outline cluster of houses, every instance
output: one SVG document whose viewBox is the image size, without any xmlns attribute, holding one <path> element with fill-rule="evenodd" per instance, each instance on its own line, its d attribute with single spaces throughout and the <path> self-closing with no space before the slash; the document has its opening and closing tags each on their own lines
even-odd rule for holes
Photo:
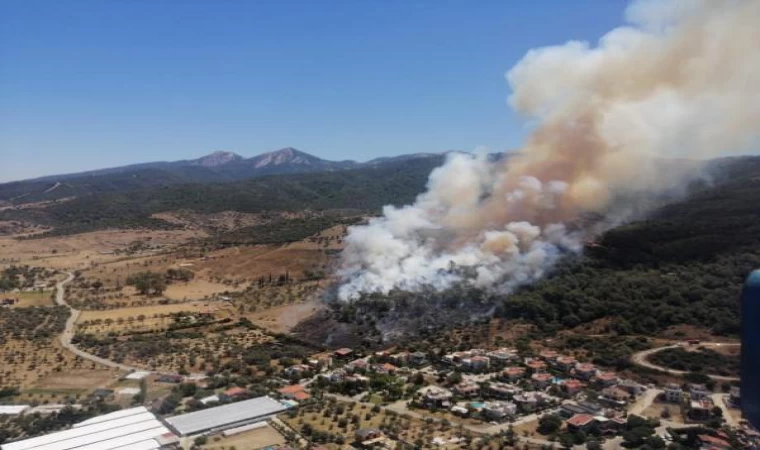
<svg viewBox="0 0 760 450">
<path fill-rule="evenodd" d="M 686 390 L 676 383 L 672 383 L 665 386 L 663 397 L 666 402 L 679 404 L 687 407 L 687 414 L 690 419 L 697 421 L 709 420 L 712 416 L 712 412 L 716 405 L 714 403 L 711 397 L 712 393 L 704 384 L 689 384 Z M 738 405 L 740 400 L 740 393 L 739 388 L 733 388 L 729 397 L 729 404 Z"/>
</svg>

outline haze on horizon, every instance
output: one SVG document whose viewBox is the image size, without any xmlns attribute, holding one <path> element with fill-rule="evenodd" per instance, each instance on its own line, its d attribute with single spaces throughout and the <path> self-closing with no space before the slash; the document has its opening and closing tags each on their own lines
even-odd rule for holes
<svg viewBox="0 0 760 450">
<path fill-rule="evenodd" d="M 572 39 L 594 42 L 621 16 L 625 3 L 584 1 L 571 5 L 549 0 L 527 3 L 480 4 L 477 9 L 455 1 L 413 4 L 400 2 L 226 2 L 222 4 L 207 2 L 157 3 L 144 1 L 62 2 L 9 0 L 0 4 L 0 150 L 0 182 L 152 161 L 193 159 L 218 150 L 231 151 L 247 157 L 284 147 L 294 147 L 328 160 L 366 160 L 405 153 L 471 150 L 482 145 L 495 152 L 520 146 L 529 125 L 507 107 L 508 87 L 503 75 L 529 48 Z"/>
</svg>

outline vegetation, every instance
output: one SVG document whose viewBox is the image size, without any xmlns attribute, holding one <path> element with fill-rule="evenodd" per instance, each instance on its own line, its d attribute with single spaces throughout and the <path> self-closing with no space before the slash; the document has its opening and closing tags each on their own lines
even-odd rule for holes
<svg viewBox="0 0 760 450">
<path fill-rule="evenodd" d="M 740 368 L 740 360 L 738 355 L 726 355 L 707 348 L 701 348 L 696 351 L 688 351 L 682 348 L 674 348 L 670 349 L 666 349 L 651 355 L 649 359 L 655 364 L 672 369 L 689 372 L 700 373 L 714 374 L 726 376 L 738 376 Z"/>
<path fill-rule="evenodd" d="M 255 213 L 270 211 L 289 211 L 350 209 L 375 212 L 387 204 L 403 204 L 411 201 L 423 190 L 429 172 L 442 161 L 438 158 L 426 158 L 369 168 L 319 173 L 278 175 L 231 183 L 217 184 L 195 184 L 138 190 L 127 193 L 107 193 L 88 195 L 40 209 L 7 210 L 0 213 L 0 220 L 28 220 L 56 228 L 50 234 L 70 234 L 107 228 L 146 228 L 169 229 L 177 226 L 151 217 L 154 213 L 184 209 L 205 213 L 228 211 Z"/>
</svg>

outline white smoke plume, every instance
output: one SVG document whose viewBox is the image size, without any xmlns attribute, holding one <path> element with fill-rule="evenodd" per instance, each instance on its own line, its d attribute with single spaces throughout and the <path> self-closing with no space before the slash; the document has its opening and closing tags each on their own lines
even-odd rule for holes
<svg viewBox="0 0 760 450">
<path fill-rule="evenodd" d="M 700 159 L 749 151 L 760 135 L 760 0 L 644 0 L 631 3 L 626 12 L 627 25 L 614 29 L 601 38 L 596 46 L 574 40 L 561 45 L 530 50 L 506 75 L 512 91 L 510 105 L 529 119 L 535 130 L 518 153 L 502 162 L 490 162 L 485 155 L 451 154 L 444 165 L 431 173 L 426 191 L 410 207 L 385 207 L 383 216 L 371 220 L 368 225 L 351 227 L 344 252 L 339 297 L 347 301 L 365 293 L 428 288 L 444 289 L 461 282 L 504 290 L 539 279 L 563 253 L 580 251 L 583 239 L 597 230 L 586 230 L 578 219 L 585 213 L 627 209 L 620 199 L 659 193 L 684 183 L 692 165 L 685 163 L 662 170 L 664 158 Z"/>
</svg>

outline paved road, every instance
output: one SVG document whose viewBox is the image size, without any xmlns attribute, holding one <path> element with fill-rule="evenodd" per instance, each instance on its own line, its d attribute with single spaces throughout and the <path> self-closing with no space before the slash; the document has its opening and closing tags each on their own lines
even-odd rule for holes
<svg viewBox="0 0 760 450">
<path fill-rule="evenodd" d="M 75 324 L 81 312 L 73 308 L 64 300 L 65 289 L 65 285 L 72 281 L 74 277 L 73 273 L 66 272 L 67 278 L 57 283 L 56 290 L 57 290 L 55 300 L 57 304 L 69 308 L 71 314 L 67 322 L 64 330 L 60 337 L 62 346 L 76 355 L 88 360 L 110 367 L 128 371 L 137 371 L 142 369 L 108 360 L 83 351 L 77 348 L 72 342 L 75 332 Z"/>
<path fill-rule="evenodd" d="M 654 364 L 648 358 L 652 355 L 663 350 L 683 347 L 679 344 L 669 345 L 670 346 L 659 347 L 639 352 L 634 354 L 631 359 L 633 363 L 650 369 L 675 375 L 680 376 L 686 375 L 689 372 L 671 369 Z M 739 377 L 734 377 L 715 375 L 708 375 L 711 379 L 718 381 L 739 381 Z M 738 346 L 738 343 L 702 343 L 698 346 L 712 347 L 727 346 Z"/>
</svg>

